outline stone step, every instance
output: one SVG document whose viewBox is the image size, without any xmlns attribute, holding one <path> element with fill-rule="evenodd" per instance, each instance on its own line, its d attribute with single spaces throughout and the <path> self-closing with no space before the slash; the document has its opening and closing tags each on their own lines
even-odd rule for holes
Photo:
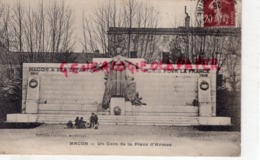
<svg viewBox="0 0 260 160">
<path fill-rule="evenodd" d="M 172 113 L 166 112 L 156 113 L 148 112 L 144 113 L 132 112 L 134 113 L 130 112 L 127 112 L 125 116 L 183 116 L 187 117 L 191 116 L 192 117 L 200 115 L 197 113 L 199 112 L 189 113 L 182 112 L 176 113 Z M 94 111 L 87 111 L 89 112 L 83 111 L 39 111 L 39 114 L 50 114 L 65 115 L 63 114 L 68 115 L 76 115 L 74 116 L 81 115 L 91 115 L 92 112 L 96 112 Z M 110 113 L 104 113 L 108 115 Z M 99 113 L 98 115 L 100 115 Z"/>
<path fill-rule="evenodd" d="M 163 114 L 165 115 L 175 113 L 180 113 L 198 114 L 198 107 L 194 106 L 130 106 L 126 107 L 126 115 L 144 115 L 155 114 L 153 115 L 159 114 Z M 82 104 L 76 103 L 66 104 L 62 104 L 56 103 L 58 104 L 40 104 L 38 110 L 39 108 L 39 113 L 54 114 L 70 114 L 81 113 L 97 112 L 98 106 L 98 104 Z"/>
<path fill-rule="evenodd" d="M 158 120 L 150 119 L 133 119 L 129 120 L 125 119 L 99 119 L 99 122 L 136 122 L 140 121 L 145 122 L 175 122 L 179 121 L 184 122 L 194 122 L 192 121 L 196 122 L 197 121 L 194 117 L 194 119 L 186 119 L 182 118 L 184 119 L 162 119 Z M 66 118 L 39 118 L 38 121 L 61 121 L 66 122 L 72 119 Z M 88 121 L 87 119 L 86 121 Z"/>
<path fill-rule="evenodd" d="M 189 117 L 169 116 L 164 117 L 162 116 L 122 116 L 104 115 L 100 115 L 99 118 L 99 124 L 110 125 L 170 125 L 185 126 L 198 125 L 197 117 Z M 61 115 L 55 116 L 57 115 L 44 114 L 40 114 L 37 120 L 38 122 L 45 123 L 51 123 L 64 124 L 70 120 L 74 121 L 75 117 L 75 115 Z M 85 120 L 89 123 L 89 119 L 85 117 L 87 115 L 79 115 L 79 117 L 83 116 Z"/>
<path fill-rule="evenodd" d="M 156 125 L 185 126 L 209 125 L 222 125 L 224 126 L 231 125 L 231 118 L 229 117 L 191 117 L 165 116 L 167 117 L 161 116 L 121 116 L 106 115 L 102 116 L 99 116 L 99 123 L 101 124 L 122 125 Z M 46 114 L 9 114 L 8 113 L 6 122 L 17 123 L 33 123 L 37 122 L 42 123 L 63 124 L 63 125 L 67 123 L 69 120 L 73 120 L 75 119 L 75 115 L 66 115 Z M 84 117 L 87 122 L 89 120 L 88 116 L 87 115 Z"/>
<path fill-rule="evenodd" d="M 129 123 L 121 122 L 101 122 L 98 124 L 103 125 L 156 125 L 163 126 L 161 125 L 172 126 L 194 126 L 199 125 L 198 121 L 197 123 L 193 122 L 195 123 L 181 122 L 173 122 L 175 123 L 171 122 L 127 122 Z M 64 122 L 46 122 L 49 124 L 62 124 L 66 125 L 65 124 Z"/>
<path fill-rule="evenodd" d="M 148 122 L 165 122 L 163 121 L 171 122 L 175 122 L 179 121 L 183 122 L 190 121 L 196 121 L 196 117 L 194 117 L 194 119 L 166 119 L 155 120 L 151 119 L 99 119 L 99 122 L 135 122 L 139 121 Z M 59 121 L 66 122 L 70 120 L 72 120 L 74 123 L 74 119 L 68 118 L 39 118 L 36 120 L 41 121 L 39 120 L 44 121 Z M 88 122 L 89 122 L 89 119 L 83 119 Z"/>
<path fill-rule="evenodd" d="M 145 122 L 139 121 L 141 122 L 127 122 L 129 123 L 121 122 L 101 122 L 98 124 L 103 125 L 176 125 L 191 126 L 198 125 L 199 123 L 192 122 L 194 123 L 186 122 Z M 67 124 L 63 122 L 55 122 L 51 121 L 53 122 L 47 122 L 45 123 L 52 124 Z"/>
<path fill-rule="evenodd" d="M 195 126 L 200 124 L 196 123 L 176 123 L 178 122 L 174 123 L 168 123 L 170 122 L 166 123 L 168 122 L 164 123 L 154 123 L 150 122 L 152 123 L 142 122 L 135 122 L 125 123 L 120 122 L 116 123 L 99 123 L 102 125 L 153 125 L 157 126 L 155 125 L 162 126 L 164 125 L 169 126 Z"/>
<path fill-rule="evenodd" d="M 200 124 L 198 123 L 148 123 L 140 122 L 136 122 L 134 123 L 98 123 L 101 125 L 130 125 L 128 126 L 135 125 L 141 125 L 156 126 L 197 126 Z M 48 124 L 64 124 L 65 126 L 65 123 L 61 122 L 48 122 Z"/>
<path fill-rule="evenodd" d="M 103 117 L 99 116 L 99 120 L 156 120 L 154 121 L 163 120 L 176 120 L 180 119 L 178 120 L 193 119 L 197 117 L 173 117 L 175 116 L 171 117 L 157 117 L 159 116 L 155 117 L 151 116 L 147 117 L 146 116 L 142 117 L 140 116 L 124 117 Z M 49 116 L 39 116 L 38 119 L 60 119 L 73 120 L 77 117 L 73 116 L 53 116 L 55 117 Z M 88 120 L 89 119 L 89 115 L 88 117 L 84 116 L 80 116 L 78 117 L 82 117 L 86 120 Z"/>
<path fill-rule="evenodd" d="M 194 117 L 190 117 L 176 116 L 123 116 L 107 115 L 98 115 L 99 119 L 152 119 L 156 120 L 167 119 L 194 119 Z M 82 114 L 76 115 L 70 115 L 54 114 L 39 114 L 39 117 L 42 118 L 71 118 L 69 119 L 78 117 L 89 118 L 91 114 L 87 114 L 83 115 Z"/>
<path fill-rule="evenodd" d="M 129 112 L 127 113 L 126 114 L 126 115 L 139 116 L 186 116 L 186 117 L 190 116 L 195 117 L 193 116 L 198 116 L 198 112 L 189 113 L 185 112 L 177 112 L 179 113 L 175 112 L 177 113 L 169 112 L 162 112 L 158 113 L 148 112 L 135 112 L 131 113 Z"/>
<path fill-rule="evenodd" d="M 63 111 L 65 110 L 61 111 L 55 110 L 57 111 L 51 110 L 53 111 L 49 110 L 41 110 L 37 112 L 40 114 L 50 114 L 65 115 L 63 114 L 68 115 L 91 115 L 91 113 L 96 112 L 96 110 L 94 111 Z"/>
<path fill-rule="evenodd" d="M 145 112 L 145 113 L 149 112 L 156 113 L 180 113 L 178 112 L 185 113 L 197 113 L 198 111 L 198 107 L 196 106 L 155 106 L 143 105 L 141 106 L 134 106 L 127 108 L 126 109 L 127 112 L 136 112 L 140 113 Z M 127 109 L 131 109 L 131 111 L 129 110 Z"/>
</svg>

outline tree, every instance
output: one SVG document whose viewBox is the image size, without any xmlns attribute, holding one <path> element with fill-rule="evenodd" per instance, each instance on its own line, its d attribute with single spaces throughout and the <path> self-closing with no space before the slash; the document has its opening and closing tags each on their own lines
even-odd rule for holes
<svg viewBox="0 0 260 160">
<path fill-rule="evenodd" d="M 48 4 L 44 4 L 43 0 L 39 1 L 38 5 L 32 5 L 24 6 L 19 0 L 10 7 L 7 3 L 1 4 L 0 11 L 0 32 L 1 36 L 0 40 L 3 45 L 11 51 L 28 52 L 32 53 L 49 51 L 54 52 L 62 52 L 71 51 L 75 42 L 75 38 L 73 34 L 73 15 L 70 7 L 66 5 L 64 1 L 52 1 Z"/>
<path fill-rule="evenodd" d="M 90 46 L 88 47 L 88 51 L 93 52 L 96 50 L 100 50 L 104 53 L 108 53 L 108 43 L 107 38 L 108 40 L 107 32 L 109 27 L 114 27 L 119 26 L 119 28 L 122 24 L 122 10 L 118 7 L 116 2 L 111 0 L 107 1 L 109 2 L 103 3 L 91 14 L 91 17 L 93 18 L 87 17 L 86 18 L 83 12 L 83 22 L 82 26 L 83 36 L 82 40 L 81 40 L 83 48 L 86 48 L 86 46 Z"/>
<path fill-rule="evenodd" d="M 0 23 L 1 21 L 0 26 L 0 42 L 2 45 L 2 47 L 4 47 L 8 49 L 8 50 L 10 49 L 11 37 L 12 35 L 10 33 L 10 21 L 11 17 L 10 12 L 10 6 L 5 4 L 1 4 L 1 1 L 0 4 Z"/>
<path fill-rule="evenodd" d="M 15 43 L 14 46 L 18 51 L 22 52 L 23 50 L 24 34 L 23 36 L 24 30 L 24 23 L 23 25 L 24 19 L 24 7 L 21 3 L 21 1 L 17 1 L 16 5 L 13 8 L 13 14 L 12 27 L 14 38 Z"/>
<path fill-rule="evenodd" d="M 108 36 L 107 32 L 110 27 L 124 27 L 129 29 L 134 28 L 156 28 L 159 20 L 159 12 L 153 7 L 147 4 L 133 0 L 129 0 L 125 3 L 120 5 L 114 0 L 109 0 L 108 2 L 100 5 L 92 14 L 92 18 L 83 16 L 84 20 L 82 26 L 83 37 L 81 38 L 81 42 L 84 50 L 88 49 L 91 53 L 92 52 L 97 49 L 104 53 L 109 54 L 110 58 L 118 54 L 129 56 L 130 50 L 137 51 L 140 58 L 141 57 L 145 57 L 148 50 L 152 54 L 156 47 L 155 38 L 151 35 L 145 35 L 137 34 L 133 35 L 129 30 L 129 33 L 118 38 L 121 40 L 117 40 L 119 35 L 113 34 L 115 35 Z M 97 44 L 96 46 L 92 44 Z M 118 47 L 120 50 L 118 51 Z"/>
<path fill-rule="evenodd" d="M 73 24 L 72 17 L 72 12 L 69 6 L 65 5 L 64 1 L 59 2 L 55 1 L 53 1 L 49 4 L 47 12 L 47 19 L 49 27 L 48 30 L 49 33 L 48 37 L 50 49 L 51 52 L 60 52 L 71 51 L 74 43 L 72 42 L 73 38 L 72 35 L 73 27 L 72 29 Z"/>
<path fill-rule="evenodd" d="M 5 65 L 5 67 L 2 67 L 0 71 L 1 76 L 0 77 L 0 103 L 1 101 L 0 108 L 0 121 L 5 120 L 4 116 L 5 118 L 6 113 L 16 113 L 20 112 L 21 96 L 22 96 L 21 91 L 22 93 L 22 86 L 21 82 L 22 82 L 21 74 L 20 70 L 16 70 L 16 72 L 14 72 L 15 65 L 15 61 L 10 52 L 5 48 L 0 46 L 0 54 L 1 52 L 0 59 L 0 64 Z"/>
</svg>

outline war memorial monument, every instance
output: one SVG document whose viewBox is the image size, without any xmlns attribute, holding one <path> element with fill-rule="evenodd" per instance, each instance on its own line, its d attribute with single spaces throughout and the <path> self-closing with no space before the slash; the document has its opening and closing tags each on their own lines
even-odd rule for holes
<svg viewBox="0 0 260 160">
<path fill-rule="evenodd" d="M 22 113 L 18 114 L 7 114 L 7 122 L 27 122 L 50 123 L 65 123 L 76 116 L 88 116 L 93 112 L 97 113 L 100 118 L 100 124 L 145 125 L 160 125 L 187 126 L 210 125 L 231 125 L 231 121 L 230 117 L 220 117 L 216 116 L 216 73 L 217 67 L 213 65 L 188 65 L 160 64 L 160 62 L 152 62 L 152 64 L 146 64 L 143 59 L 128 59 L 121 56 L 108 59 L 100 58 L 93 59 L 93 63 L 85 64 L 69 64 L 65 63 L 57 64 L 23 64 L 23 88 Z M 142 99 L 140 104 L 133 103 L 137 92 Z"/>
</svg>

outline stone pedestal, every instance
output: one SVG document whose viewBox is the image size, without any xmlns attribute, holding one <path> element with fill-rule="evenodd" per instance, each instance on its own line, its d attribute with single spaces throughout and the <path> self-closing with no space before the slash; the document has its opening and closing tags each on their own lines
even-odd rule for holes
<svg viewBox="0 0 260 160">
<path fill-rule="evenodd" d="M 119 107 L 121 110 L 121 114 L 119 115 L 125 115 L 125 107 L 126 109 L 125 104 L 125 98 L 112 97 L 110 103 L 110 113 L 111 115 L 115 115 L 114 110 L 114 108 Z"/>
<path fill-rule="evenodd" d="M 26 123 L 30 123 L 37 122 L 37 119 L 38 115 L 36 114 L 7 114 L 7 122 L 15 122 Z"/>
<path fill-rule="evenodd" d="M 40 83 L 39 78 L 34 78 L 30 77 L 28 80 L 27 94 L 26 103 L 26 113 L 38 113 L 38 105 L 37 101 L 39 100 L 39 87 Z"/>
<path fill-rule="evenodd" d="M 208 126 L 206 125 L 215 126 L 213 125 L 218 126 L 228 126 L 232 125 L 231 122 L 231 118 L 229 117 L 198 117 L 199 126 L 200 125 Z"/>
<path fill-rule="evenodd" d="M 133 106 L 131 102 L 130 101 L 126 101 L 125 103 L 126 109 L 126 115 L 133 115 Z"/>
<path fill-rule="evenodd" d="M 212 112 L 211 105 L 210 104 L 206 104 L 205 103 L 201 104 L 201 106 L 199 108 L 199 116 L 202 117 L 211 117 L 212 116 Z"/>
<path fill-rule="evenodd" d="M 198 81 L 198 98 L 200 106 L 199 109 L 199 116 L 204 117 L 211 117 L 212 115 L 212 111 L 211 98 L 211 94 L 210 79 L 208 78 L 199 78 Z"/>
</svg>

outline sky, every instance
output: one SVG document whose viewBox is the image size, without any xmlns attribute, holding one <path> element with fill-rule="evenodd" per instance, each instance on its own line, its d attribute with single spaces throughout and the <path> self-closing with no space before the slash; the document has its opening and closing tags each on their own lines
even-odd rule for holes
<svg viewBox="0 0 260 160">
<path fill-rule="evenodd" d="M 183 26 L 184 24 L 185 13 L 184 12 L 184 6 L 187 6 L 187 11 L 190 16 L 191 20 L 191 26 L 196 26 L 196 20 L 195 16 L 196 10 L 196 6 L 199 0 L 135 0 L 138 2 L 143 2 L 155 7 L 160 13 L 160 20 L 158 26 L 162 28 L 167 28 Z M 77 40 L 79 41 L 82 33 L 81 27 L 82 23 L 82 18 L 83 12 L 87 16 L 93 16 L 93 12 L 103 3 L 105 3 L 109 0 L 64 0 L 65 4 L 66 4 L 71 8 L 73 13 L 74 27 L 75 35 Z M 38 4 L 42 0 L 24 0 L 20 1 L 26 6 L 27 5 L 33 6 Z M 15 4 L 18 0 L 0 0 L 10 4 L 10 5 Z M 115 0 L 118 6 L 122 5 L 129 0 Z M 80 50 L 80 43 L 75 45 L 75 50 Z M 55 0 L 45 0 L 43 1 L 46 5 L 49 2 Z M 241 9 L 237 9 L 238 16 L 241 14 Z M 242 3 L 238 0 L 238 8 L 240 8 Z M 56 0 L 59 1 L 61 0 Z"/>
<path fill-rule="evenodd" d="M 177 21 L 185 18 L 184 9 L 184 5 L 188 6 L 188 11 L 190 14 L 194 14 L 195 10 L 194 9 L 197 1 L 193 0 L 136 0 L 145 3 L 149 3 L 149 5 L 153 6 L 158 10 L 159 10 L 161 17 L 161 21 L 159 25 L 159 27 L 170 27 L 174 24 L 175 18 L 174 20 L 175 16 L 177 18 L 176 22 Z M 104 0 L 73 0 L 75 1 L 68 0 L 64 0 L 67 1 L 74 10 L 76 16 L 77 15 L 81 15 L 83 11 L 87 14 L 91 14 L 101 3 L 104 3 Z M 126 0 L 116 0 L 116 2 L 120 5 L 122 5 L 128 1 Z"/>
<path fill-rule="evenodd" d="M 193 20 L 193 15 L 195 14 L 196 4 L 197 4 L 197 0 L 135 0 L 138 2 L 143 2 L 155 7 L 160 13 L 161 17 L 159 27 L 173 27 L 174 23 L 184 19 L 185 16 L 184 11 L 184 6 L 187 6 L 187 11 Z M 103 3 L 104 3 L 109 0 L 64 0 L 64 2 L 68 5 L 69 5 L 72 10 L 74 15 L 75 23 L 78 24 L 80 23 L 83 12 L 87 15 L 91 15 L 95 9 Z M 38 4 L 42 0 L 22 0 L 21 2 L 25 5 L 29 5 L 33 7 L 33 6 Z M 129 0 L 114 0 L 120 5 L 118 6 L 122 5 L 128 1 Z M 10 4 L 14 4 L 18 1 L 16 0 L 1 0 Z M 52 0 L 43 0 L 46 4 Z"/>
</svg>

